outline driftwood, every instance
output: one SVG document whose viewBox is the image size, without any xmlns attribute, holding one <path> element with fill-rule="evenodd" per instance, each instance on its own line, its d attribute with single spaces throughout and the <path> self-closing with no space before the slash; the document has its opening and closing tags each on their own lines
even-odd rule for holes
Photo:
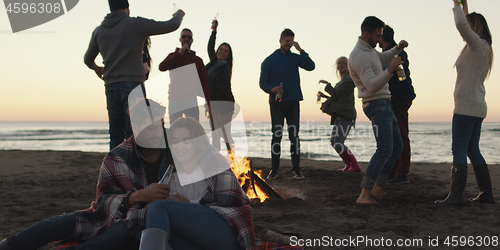
<svg viewBox="0 0 500 250">
<path fill-rule="evenodd" d="M 286 245 L 290 245 L 291 243 L 290 236 L 289 236 L 275 232 L 263 227 L 259 226 L 255 226 L 254 228 L 255 236 L 259 238 L 264 241 L 268 241 L 280 243 Z"/>
</svg>

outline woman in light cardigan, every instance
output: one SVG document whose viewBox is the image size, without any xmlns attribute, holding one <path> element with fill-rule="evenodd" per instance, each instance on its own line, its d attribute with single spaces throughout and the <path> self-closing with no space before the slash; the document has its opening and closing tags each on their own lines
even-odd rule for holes
<svg viewBox="0 0 500 250">
<path fill-rule="evenodd" d="M 467 177 L 467 157 L 469 157 L 473 167 L 480 193 L 476 198 L 471 198 L 470 202 L 495 203 L 492 193 L 491 181 L 487 165 L 479 149 L 479 144 L 482 121 L 486 117 L 487 107 L 485 100 L 485 94 L 484 81 L 491 72 L 493 57 L 491 34 L 485 19 L 482 15 L 475 12 L 468 14 L 467 0 L 462 0 L 463 8 L 461 8 L 458 0 L 453 0 L 454 4 L 453 10 L 456 26 L 466 44 L 455 64 L 457 71 L 457 77 L 454 94 L 455 105 L 452 126 L 452 142 L 453 164 L 451 171 L 450 192 L 445 200 L 436 201 L 437 204 L 459 205 L 463 204 L 462 195 L 465 188 Z"/>
</svg>

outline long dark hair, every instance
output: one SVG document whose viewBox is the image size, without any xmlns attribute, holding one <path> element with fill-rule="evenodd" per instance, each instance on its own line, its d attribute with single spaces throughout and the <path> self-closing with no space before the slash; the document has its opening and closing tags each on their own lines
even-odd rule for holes
<svg viewBox="0 0 500 250">
<path fill-rule="evenodd" d="M 482 39 L 483 39 L 489 44 L 490 48 L 490 52 L 488 56 L 489 62 L 489 67 L 487 75 L 489 76 L 490 75 L 493 63 L 493 58 L 492 39 L 491 33 L 490 31 L 486 20 L 483 15 L 480 14 L 475 12 L 473 12 L 466 15 L 467 20 L 470 24 L 472 30 Z M 459 57 L 463 54 L 467 45 L 463 48 L 463 49 Z"/>
<path fill-rule="evenodd" d="M 231 72 L 232 72 L 233 62 L 233 56 L 232 49 L 230 45 L 228 43 L 224 42 L 225 43 L 221 43 L 216 51 L 216 55 L 217 54 L 222 45 L 227 45 L 229 49 L 229 53 L 227 58 L 225 59 L 227 62 L 229 66 Z M 216 57 L 215 60 L 216 62 Z"/>
</svg>

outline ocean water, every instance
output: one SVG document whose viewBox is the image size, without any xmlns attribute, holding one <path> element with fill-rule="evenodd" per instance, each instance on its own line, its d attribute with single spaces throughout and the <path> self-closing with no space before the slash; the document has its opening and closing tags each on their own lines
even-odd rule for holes
<svg viewBox="0 0 500 250">
<path fill-rule="evenodd" d="M 107 152 L 109 145 L 108 122 L 0 122 L 0 149 L 45 150 L 61 150 L 95 152 Z M 448 163 L 452 162 L 451 145 L 451 123 L 410 123 L 410 136 L 413 162 L 440 163 Z M 233 126 L 232 131 L 236 146 L 236 154 L 244 156 L 253 157 L 270 158 L 271 124 L 267 122 L 254 122 L 243 122 L 238 126 Z M 322 160 L 326 161 L 333 160 L 340 161 L 340 158 L 331 146 L 329 141 L 332 127 L 328 122 L 318 122 L 302 121 L 299 134 L 301 141 L 301 157 L 305 159 Z M 376 145 L 371 124 L 366 122 L 359 122 L 350 132 L 345 143 L 351 150 L 359 161 L 368 162 L 375 151 Z M 500 164 L 500 123 L 483 123 L 480 145 L 481 151 L 489 164 Z M 282 158 L 290 159 L 288 133 L 285 132 L 282 141 Z M 203 124 L 208 132 L 208 124 Z"/>
</svg>

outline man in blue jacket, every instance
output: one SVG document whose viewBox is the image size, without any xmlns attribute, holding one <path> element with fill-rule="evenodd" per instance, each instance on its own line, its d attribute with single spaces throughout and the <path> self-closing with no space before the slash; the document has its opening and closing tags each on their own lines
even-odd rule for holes
<svg viewBox="0 0 500 250">
<path fill-rule="evenodd" d="M 299 101 L 303 100 L 302 92 L 300 86 L 299 67 L 309 71 L 314 70 L 315 64 L 307 54 L 294 39 L 294 33 L 289 29 L 285 29 L 281 34 L 280 41 L 280 48 L 278 49 L 264 60 L 261 66 L 260 85 L 261 89 L 269 94 L 270 111 L 272 123 L 272 130 L 273 134 L 271 146 L 272 169 L 267 177 L 269 179 L 276 179 L 278 176 L 281 148 L 281 142 L 285 117 L 287 122 L 289 138 L 291 143 L 291 148 L 292 170 L 296 179 L 301 179 L 305 178 L 301 172 L 299 167 L 300 159 L 300 144 L 298 135 L 299 131 L 300 113 Z M 300 54 L 295 54 L 290 51 L 293 46 Z"/>
</svg>

